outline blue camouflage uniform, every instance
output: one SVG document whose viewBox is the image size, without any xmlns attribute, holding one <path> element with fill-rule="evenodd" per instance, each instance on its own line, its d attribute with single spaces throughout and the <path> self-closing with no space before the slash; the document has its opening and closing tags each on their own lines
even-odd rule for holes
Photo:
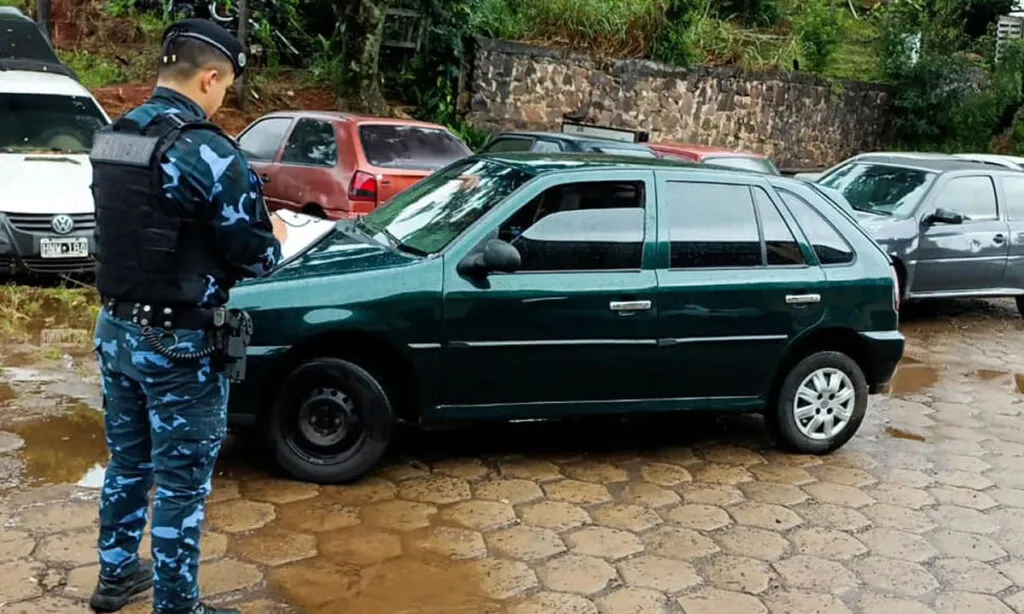
<svg viewBox="0 0 1024 614">
<path fill-rule="evenodd" d="M 159 612 L 188 612 L 198 600 L 197 576 L 200 558 L 200 533 L 214 465 L 226 433 L 228 382 L 225 376 L 212 369 L 210 358 L 177 364 L 160 355 L 142 338 L 140 326 L 112 316 L 104 309 L 97 320 L 95 347 L 102 374 L 107 441 L 112 457 L 107 469 L 101 497 L 99 548 L 102 578 L 119 578 L 138 564 L 140 541 L 147 523 L 149 493 L 155 481 L 156 489 L 151 534 L 154 565 L 154 611 Z M 209 220 L 215 241 L 236 279 L 267 274 L 281 259 L 280 245 L 274 237 L 259 179 L 251 170 L 244 156 L 223 137 L 208 129 L 195 129 L 182 134 L 162 159 L 165 194 L 194 216 Z M 177 114 L 186 121 L 206 120 L 203 110 L 186 97 L 158 86 L 151 99 L 125 116 L 145 126 L 156 114 Z M 168 336 L 167 346 L 180 351 L 202 350 L 208 342 L 206 331 L 175 329 L 176 343 Z M 202 306 L 213 307 L 227 303 L 230 282 L 209 276 Z"/>
</svg>

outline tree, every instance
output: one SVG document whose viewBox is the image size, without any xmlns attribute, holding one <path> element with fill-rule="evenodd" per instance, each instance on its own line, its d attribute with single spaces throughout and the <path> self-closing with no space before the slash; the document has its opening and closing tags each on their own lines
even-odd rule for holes
<svg viewBox="0 0 1024 614">
<path fill-rule="evenodd" d="M 353 110 L 375 115 L 385 115 L 388 108 L 384 97 L 380 79 L 379 60 L 386 14 L 392 0 L 331 0 L 339 25 L 342 62 L 342 73 L 339 80 L 342 95 Z"/>
</svg>

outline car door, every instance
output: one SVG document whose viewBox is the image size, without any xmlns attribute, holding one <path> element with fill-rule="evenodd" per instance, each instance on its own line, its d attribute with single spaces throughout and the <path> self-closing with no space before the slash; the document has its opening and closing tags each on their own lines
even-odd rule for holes
<svg viewBox="0 0 1024 614">
<path fill-rule="evenodd" d="M 999 181 L 1001 188 L 1001 199 L 1008 223 L 1008 252 L 1004 287 L 1015 290 L 1024 290 L 1024 174 L 1008 173 L 999 175 Z"/>
<path fill-rule="evenodd" d="M 285 144 L 274 178 L 275 194 L 287 208 L 314 213 L 327 210 L 339 190 L 336 168 L 338 160 L 338 142 L 334 123 L 312 118 L 300 118 L 294 124 Z"/>
<path fill-rule="evenodd" d="M 917 211 L 917 219 L 921 221 L 918 245 L 910 254 L 908 260 L 914 271 L 909 290 L 913 295 L 968 292 L 1001 287 L 1004 281 L 1008 248 L 1009 227 L 998 206 L 993 178 L 986 174 L 949 176 L 932 190 L 932 197 Z M 938 208 L 959 212 L 965 216 L 963 223 L 959 224 L 926 221 Z"/>
<path fill-rule="evenodd" d="M 546 415 L 552 406 L 578 410 L 580 403 L 593 402 L 592 410 L 608 409 L 607 401 L 632 401 L 650 396 L 649 375 L 656 348 L 652 335 L 657 313 L 655 298 L 656 280 L 648 244 L 655 234 L 653 176 L 651 171 L 606 171 L 599 174 L 581 173 L 541 177 L 522 190 L 516 205 L 502 211 L 504 218 L 491 222 L 489 236 L 508 241 L 520 251 L 523 266 L 514 274 L 492 274 L 482 281 L 459 275 L 456 261 L 446 261 L 444 304 L 443 396 L 445 405 L 477 408 L 491 414 Z"/>
<path fill-rule="evenodd" d="M 800 239 L 793 217 L 780 202 L 778 193 L 751 175 L 723 178 L 723 174 L 682 174 L 664 171 L 658 173 L 659 309 L 657 332 L 660 354 L 656 367 L 659 397 L 695 399 L 720 398 L 752 398 L 766 393 L 788 343 L 818 322 L 823 316 L 827 281 L 821 268 L 815 265 L 810 247 Z"/>
<path fill-rule="evenodd" d="M 264 193 L 269 209 L 274 210 L 287 207 L 288 201 L 276 177 L 278 170 L 279 155 L 282 151 L 285 138 L 292 123 L 292 117 L 267 117 L 256 122 L 238 137 L 238 144 L 246 156 L 252 168 L 264 183 Z"/>
</svg>

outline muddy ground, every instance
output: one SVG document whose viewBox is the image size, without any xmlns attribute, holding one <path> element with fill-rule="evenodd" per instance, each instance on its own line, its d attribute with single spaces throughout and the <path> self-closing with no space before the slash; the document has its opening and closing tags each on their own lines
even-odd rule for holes
<svg viewBox="0 0 1024 614">
<path fill-rule="evenodd" d="M 839 452 L 823 458 L 785 455 L 771 449 L 758 419 L 685 417 L 648 421 L 494 427 L 426 434 L 404 432 L 390 459 L 372 476 L 353 486 L 323 487 L 287 481 L 262 462 L 250 438 L 236 434 L 221 458 L 206 523 L 201 581 L 205 595 L 220 603 L 242 604 L 243 612 L 499 614 L 641 614 L 1024 613 L 1024 374 L 1024 324 L 1010 302 L 967 301 L 908 307 L 903 327 L 910 344 L 890 392 L 874 397 L 859 435 Z M 95 579 L 96 500 L 105 458 L 96 370 L 88 345 L 94 310 L 68 298 L 37 305 L 33 317 L 7 325 L 0 363 L 0 613 L 81 613 Z M 145 598 L 125 610 L 130 614 L 150 611 Z"/>
</svg>

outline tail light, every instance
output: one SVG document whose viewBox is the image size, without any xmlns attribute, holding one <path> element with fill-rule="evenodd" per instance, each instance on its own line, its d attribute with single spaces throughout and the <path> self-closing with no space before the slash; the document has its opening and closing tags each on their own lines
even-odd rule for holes
<svg viewBox="0 0 1024 614">
<path fill-rule="evenodd" d="M 352 179 L 348 194 L 350 200 L 355 201 L 367 201 L 376 203 L 378 196 L 378 187 L 376 177 L 368 173 L 361 171 L 357 171 L 354 175 Z"/>
</svg>

